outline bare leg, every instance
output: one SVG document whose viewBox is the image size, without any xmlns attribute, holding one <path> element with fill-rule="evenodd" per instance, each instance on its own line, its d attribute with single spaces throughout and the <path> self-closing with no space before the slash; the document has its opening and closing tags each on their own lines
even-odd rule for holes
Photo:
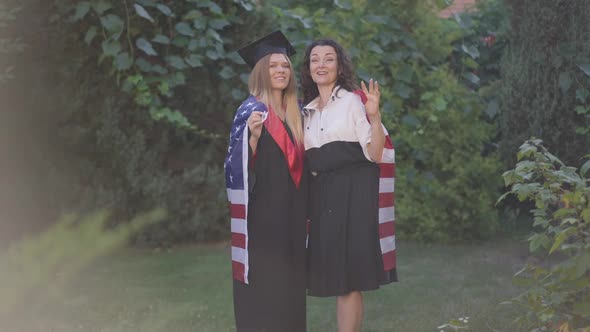
<svg viewBox="0 0 590 332">
<path fill-rule="evenodd" d="M 363 302 L 362 293 L 359 291 L 355 291 L 342 296 L 338 296 L 337 301 L 337 310 L 338 332 L 359 332 L 363 316 Z"/>
</svg>

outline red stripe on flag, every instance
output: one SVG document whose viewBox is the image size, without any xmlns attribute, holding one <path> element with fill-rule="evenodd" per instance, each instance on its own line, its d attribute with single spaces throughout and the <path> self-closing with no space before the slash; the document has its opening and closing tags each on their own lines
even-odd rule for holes
<svg viewBox="0 0 590 332">
<path fill-rule="evenodd" d="M 396 266 L 396 252 L 395 250 L 384 254 L 383 255 L 383 259 L 384 271 L 388 271 L 394 269 Z"/>
<path fill-rule="evenodd" d="M 246 248 L 246 238 L 245 234 L 236 233 L 232 233 L 231 236 L 231 245 L 234 247 L 236 247 L 244 249 Z"/>
<path fill-rule="evenodd" d="M 383 178 L 393 178 L 395 174 L 395 164 L 389 163 L 381 163 L 380 165 L 379 163 L 380 171 L 380 177 Z"/>
<path fill-rule="evenodd" d="M 384 193 L 379 193 L 379 208 L 385 208 L 394 206 L 394 193 L 392 192 L 386 192 Z"/>
<path fill-rule="evenodd" d="M 245 272 L 245 268 L 244 264 L 240 262 L 232 261 L 232 264 L 233 278 L 239 281 L 244 282 L 245 282 L 245 275 L 244 277 Z"/>
<path fill-rule="evenodd" d="M 379 238 L 381 239 L 395 234 L 395 223 L 394 221 L 390 221 L 385 223 L 379 224 Z"/>
<path fill-rule="evenodd" d="M 246 215 L 245 205 L 243 204 L 230 204 L 230 212 L 231 218 L 241 219 L 245 219 Z"/>
<path fill-rule="evenodd" d="M 385 141 L 384 148 L 391 149 L 395 148 L 394 147 L 391 139 L 390 136 L 386 136 L 385 139 Z"/>
</svg>

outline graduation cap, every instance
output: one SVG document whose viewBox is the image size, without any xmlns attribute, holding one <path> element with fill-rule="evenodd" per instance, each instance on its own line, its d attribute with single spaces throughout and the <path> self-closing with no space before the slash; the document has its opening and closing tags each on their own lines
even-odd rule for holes
<svg viewBox="0 0 590 332">
<path fill-rule="evenodd" d="M 295 54 L 295 50 L 281 31 L 276 31 L 265 36 L 238 50 L 239 54 L 249 67 L 253 69 L 256 64 L 260 59 L 269 54 L 276 53 L 284 54 L 290 57 Z"/>
</svg>

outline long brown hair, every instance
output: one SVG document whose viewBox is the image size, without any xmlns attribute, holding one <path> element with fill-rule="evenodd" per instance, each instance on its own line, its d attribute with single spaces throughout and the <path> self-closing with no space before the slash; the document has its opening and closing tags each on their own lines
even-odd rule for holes
<svg viewBox="0 0 590 332">
<path fill-rule="evenodd" d="M 282 109 L 284 105 L 286 108 L 285 119 L 297 144 L 303 143 L 303 132 L 301 115 L 297 99 L 297 85 L 295 75 L 292 64 L 288 56 L 284 55 L 289 64 L 291 72 L 289 82 L 282 95 L 281 104 L 275 105 L 271 96 L 271 80 L 269 72 L 270 58 L 272 54 L 269 54 L 260 59 L 255 66 L 252 71 L 249 78 L 248 86 L 250 94 L 256 97 L 268 107 L 277 110 Z"/>
<path fill-rule="evenodd" d="M 332 39 L 320 39 L 312 42 L 307 48 L 304 57 L 304 61 L 300 71 L 302 91 L 303 90 L 304 106 L 313 100 L 319 95 L 319 91 L 315 82 L 313 81 L 310 70 L 310 55 L 314 47 L 319 46 L 329 46 L 333 47 L 336 53 L 338 66 L 338 73 L 336 85 L 346 90 L 351 91 L 358 89 L 358 85 L 354 77 L 354 69 L 351 61 L 342 46 Z"/>
</svg>

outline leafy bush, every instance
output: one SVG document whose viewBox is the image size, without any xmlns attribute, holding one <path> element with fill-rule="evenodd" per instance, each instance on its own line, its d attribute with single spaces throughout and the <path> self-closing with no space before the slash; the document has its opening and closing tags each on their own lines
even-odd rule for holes
<svg viewBox="0 0 590 332">
<path fill-rule="evenodd" d="M 532 210 L 536 232 L 528 239 L 531 252 L 537 254 L 537 258 L 531 261 L 515 275 L 514 282 L 527 288 L 524 292 L 509 302 L 526 308 L 526 314 L 518 319 L 523 326 L 536 331 L 547 329 L 563 331 L 587 331 L 590 327 L 590 242 L 590 227 L 590 180 L 586 177 L 590 168 L 590 160 L 579 169 L 567 166 L 543 146 L 541 140 L 533 139 L 524 143 L 519 149 L 517 167 L 503 174 L 506 185 L 511 187 L 509 192 L 503 195 L 500 200 L 510 195 L 516 195 L 520 201 L 533 201 L 536 208 Z"/>
<path fill-rule="evenodd" d="M 273 2 L 263 5 L 254 1 L 231 0 L 216 2 L 206 0 L 174 1 L 142 0 L 138 1 L 29 0 L 18 2 L 24 8 L 17 26 L 29 46 L 21 58 L 13 58 L 19 70 L 6 94 L 20 106 L 11 111 L 19 121 L 13 130 L 13 155 L 26 155 L 13 166 L 26 181 L 14 201 L 31 201 L 37 215 L 56 215 L 63 210 L 82 210 L 106 207 L 122 218 L 154 206 L 167 206 L 170 218 L 143 231 L 136 241 L 165 245 L 182 241 L 222 238 L 229 233 L 221 164 L 225 153 L 227 132 L 238 100 L 246 96 L 247 69 L 233 50 L 280 26 L 301 52 L 308 41 L 323 36 L 336 38 L 346 46 L 354 61 L 361 79 L 377 78 L 382 85 L 384 121 L 396 143 L 398 154 L 398 227 L 404 237 L 427 240 L 473 239 L 488 236 L 495 226 L 495 212 L 490 209 L 494 190 L 495 156 L 480 153 L 492 133 L 482 117 L 476 96 L 460 85 L 445 64 L 456 41 L 464 32 L 435 18 L 431 2 L 400 0 L 383 5 L 380 1 L 352 1 Z"/>
<path fill-rule="evenodd" d="M 10 147 L 11 171 L 21 179 L 9 199 L 18 207 L 9 207 L 12 215 L 23 215 L 23 224 L 38 224 L 30 227 L 14 226 L 21 234 L 31 228 L 43 227 L 46 219 L 38 216 L 57 216 L 62 211 L 81 211 L 107 207 L 123 221 L 139 211 L 165 205 L 170 212 L 169 218 L 144 230 L 135 240 L 156 245 L 165 245 L 176 242 L 223 238 L 229 234 L 222 166 L 228 129 L 238 100 L 246 95 L 244 75 L 247 69 L 232 51 L 254 38 L 250 32 L 259 28 L 262 35 L 269 21 L 250 1 L 180 1 L 172 3 L 161 1 L 49 1 L 27 0 L 17 3 L 23 8 L 14 30 L 20 32 L 29 46 L 21 56 L 10 58 L 18 72 L 2 92 L 15 107 L 7 110 L 12 121 L 7 137 L 15 143 Z M 2 239 L 14 239 L 14 234 L 2 231 Z M 145 54 L 149 44 L 158 55 Z M 9 1 L 11 9 L 17 1 Z"/>
<path fill-rule="evenodd" d="M 397 166 L 396 189 L 398 229 L 401 238 L 423 240 L 452 241 L 478 239 L 490 236 L 496 227 L 497 216 L 493 206 L 494 197 L 501 184 L 495 174 L 500 173 L 496 155 L 481 153 L 493 134 L 493 127 L 485 122 L 477 96 L 461 85 L 445 63 L 453 51 L 453 43 L 464 34 L 463 30 L 435 17 L 436 8 L 428 1 L 398 0 L 384 6 L 378 1 L 334 2 L 337 8 L 333 9 L 324 2 L 282 8 L 279 19 L 282 26 L 298 45 L 315 38 L 332 37 L 343 44 L 351 56 L 361 79 L 366 80 L 372 77 L 378 80 L 382 88 L 382 110 L 384 124 L 388 127 L 397 149 Z"/>
</svg>

